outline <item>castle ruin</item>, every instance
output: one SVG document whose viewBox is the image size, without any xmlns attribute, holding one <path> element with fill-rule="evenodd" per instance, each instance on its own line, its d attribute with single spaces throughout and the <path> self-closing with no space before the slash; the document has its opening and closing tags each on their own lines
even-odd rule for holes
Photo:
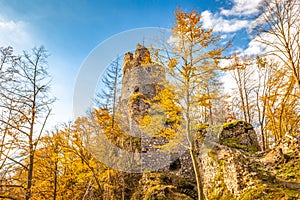
<svg viewBox="0 0 300 200">
<path fill-rule="evenodd" d="M 159 90 L 163 88 L 166 80 L 166 74 L 163 67 L 153 62 L 152 61 L 149 50 L 145 47 L 139 44 L 137 44 L 134 55 L 129 52 L 125 54 L 124 58 L 123 71 L 121 95 L 119 101 L 117 112 L 121 118 L 118 122 L 122 128 L 122 130 L 132 136 L 141 138 L 141 153 L 140 151 L 141 172 L 148 171 L 161 171 L 168 172 L 172 171 L 177 174 L 185 175 L 187 177 L 194 177 L 189 173 L 193 173 L 192 165 L 188 151 L 181 156 L 177 153 L 167 153 L 156 147 L 156 146 L 166 144 L 164 143 L 169 142 L 162 137 L 154 137 L 143 132 L 141 129 L 137 118 L 144 115 L 148 111 L 151 109 L 151 105 L 147 102 L 151 101 L 157 94 Z"/>
</svg>

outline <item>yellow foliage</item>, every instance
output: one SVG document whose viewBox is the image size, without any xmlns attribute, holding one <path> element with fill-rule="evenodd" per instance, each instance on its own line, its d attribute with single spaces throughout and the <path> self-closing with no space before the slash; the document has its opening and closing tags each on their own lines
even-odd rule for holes
<svg viewBox="0 0 300 200">
<path fill-rule="evenodd" d="M 168 61 L 168 67 L 173 68 L 174 66 L 175 68 L 178 63 L 177 59 L 173 58 L 170 58 Z"/>
</svg>

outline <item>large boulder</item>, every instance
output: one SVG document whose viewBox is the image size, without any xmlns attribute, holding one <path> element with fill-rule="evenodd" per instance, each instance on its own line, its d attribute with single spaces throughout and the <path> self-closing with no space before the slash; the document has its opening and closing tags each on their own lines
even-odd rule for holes
<svg viewBox="0 0 300 200">
<path fill-rule="evenodd" d="M 257 139 L 257 136 L 252 125 L 244 121 L 235 120 L 224 124 L 222 132 L 221 132 L 219 137 L 220 143 L 227 146 L 245 151 L 250 153 L 254 153 L 260 151 L 261 149 L 259 143 Z"/>
</svg>

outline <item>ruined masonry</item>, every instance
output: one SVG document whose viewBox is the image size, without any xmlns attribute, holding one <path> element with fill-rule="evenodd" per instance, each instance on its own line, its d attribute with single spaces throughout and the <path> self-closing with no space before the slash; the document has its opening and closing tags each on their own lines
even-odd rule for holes
<svg viewBox="0 0 300 200">
<path fill-rule="evenodd" d="M 117 109 L 119 117 L 118 123 L 124 132 L 134 138 L 140 138 L 140 147 L 132 161 L 138 168 L 136 172 L 140 173 L 152 171 L 162 172 L 179 176 L 192 183 L 195 184 L 195 178 L 189 151 L 185 150 L 185 153 L 163 153 L 160 149 L 154 147 L 167 143 L 163 138 L 157 138 L 147 134 L 142 131 L 139 124 L 138 119 L 151 109 L 151 105 L 156 102 L 151 100 L 156 96 L 158 91 L 164 87 L 164 83 L 166 78 L 166 74 L 163 67 L 152 62 L 149 50 L 143 46 L 138 44 L 134 55 L 130 52 L 125 54 L 123 67 L 122 90 Z M 252 154 L 260 150 L 256 135 L 252 126 L 246 122 L 240 121 L 233 121 L 223 125 L 222 130 L 218 135 L 210 136 L 210 131 L 205 131 L 205 141 L 203 145 L 198 145 L 199 150 L 198 160 L 202 167 L 200 169 L 203 181 L 205 194 L 208 195 L 211 190 L 216 190 L 221 194 L 225 189 L 236 196 L 240 194 L 244 188 L 250 187 L 255 184 L 255 174 L 249 171 L 250 166 L 246 163 L 250 163 L 244 154 L 246 152 Z M 215 140 L 208 139 L 215 138 Z"/>
<path fill-rule="evenodd" d="M 134 137 L 141 138 L 141 151 L 138 157 L 135 158 L 135 162 L 140 164 L 140 168 L 141 172 L 150 171 L 173 171 L 174 173 L 183 175 L 187 177 L 194 177 L 189 173 L 193 172 L 190 157 L 187 151 L 179 159 L 178 157 L 178 153 L 170 154 L 163 152 L 154 146 L 165 144 L 167 142 L 162 138 L 156 138 L 141 131 L 137 118 L 142 115 L 148 110 L 152 108 L 147 101 L 151 101 L 151 99 L 157 95 L 157 90 L 164 87 L 164 83 L 166 79 L 166 75 L 163 67 L 153 62 L 152 62 L 149 50 L 140 44 L 137 44 L 134 55 L 129 52 L 125 54 L 124 58 L 121 97 L 120 97 L 117 112 L 120 118 L 118 121 L 123 131 Z"/>
</svg>

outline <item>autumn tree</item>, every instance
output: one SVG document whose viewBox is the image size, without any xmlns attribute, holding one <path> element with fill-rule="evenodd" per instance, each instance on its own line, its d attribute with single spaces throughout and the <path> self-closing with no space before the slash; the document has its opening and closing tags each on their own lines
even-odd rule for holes
<svg viewBox="0 0 300 200">
<path fill-rule="evenodd" d="M 268 149 L 268 134 L 266 130 L 267 120 L 267 95 L 270 91 L 271 85 L 270 86 L 269 81 L 271 78 L 271 70 L 270 63 L 268 63 L 266 59 L 257 56 L 256 61 L 256 69 L 258 78 L 256 82 L 257 83 L 254 89 L 255 95 L 255 106 L 257 121 L 258 122 L 261 136 L 262 145 L 262 149 L 264 152 L 264 150 Z"/>
<path fill-rule="evenodd" d="M 265 126 L 269 136 L 275 143 L 278 141 L 288 133 L 292 135 L 297 134 L 299 130 L 298 128 L 299 124 L 299 97 L 295 94 L 295 88 L 296 80 L 288 74 L 287 75 L 285 70 L 281 68 L 276 63 L 272 65 L 271 72 L 271 76 L 268 82 L 268 93 L 264 96 L 266 103 L 266 124 Z"/>
<path fill-rule="evenodd" d="M 72 143 L 68 148 L 74 155 L 78 156 L 89 170 L 91 174 L 91 182 L 89 187 L 98 188 L 98 193 L 101 193 L 103 199 L 124 199 L 126 186 L 124 180 L 124 172 L 116 170 L 117 166 L 121 164 L 123 165 L 126 163 L 119 163 L 119 159 L 116 155 L 116 146 L 123 147 L 123 136 L 117 124 L 115 124 L 113 130 L 112 127 L 113 119 L 108 109 L 96 109 L 84 117 L 77 118 L 73 125 L 68 129 L 66 129 L 64 135 L 68 135 L 69 139 Z"/>
<path fill-rule="evenodd" d="M 205 122 L 205 120 L 209 118 L 199 111 L 200 106 L 211 112 L 210 108 L 214 98 L 210 89 L 213 82 L 212 80 L 218 75 L 218 59 L 220 59 L 226 46 L 219 45 L 220 37 L 214 34 L 212 29 L 207 30 L 203 28 L 201 21 L 201 17 L 195 10 L 187 14 L 179 9 L 175 13 L 176 22 L 172 30 L 173 33 L 170 40 L 171 42 L 165 44 L 165 49 L 159 53 L 153 53 L 158 55 L 157 59 L 160 64 L 165 66 L 167 73 L 170 78 L 169 83 L 172 87 L 174 94 L 174 101 L 178 100 L 175 105 L 179 106 L 181 114 L 183 117 L 181 131 L 177 131 L 176 133 L 181 135 L 187 139 L 188 143 L 187 147 L 190 153 L 197 183 L 198 199 L 204 199 L 203 186 L 201 179 L 200 168 L 198 160 L 194 138 L 197 131 L 197 124 Z M 211 123 L 212 120 L 206 120 Z"/>
<path fill-rule="evenodd" d="M 3 125 L 6 126 L 8 131 L 5 143 L 11 147 L 9 148 L 14 150 L 14 153 L 6 151 L 4 152 L 4 156 L 11 162 L 21 167 L 26 172 L 27 176 L 26 182 L 18 182 L 18 184 L 12 184 L 17 186 L 15 187 L 25 188 L 25 193 L 26 199 L 30 199 L 32 193 L 31 191 L 33 180 L 34 159 L 35 153 L 39 140 L 42 135 L 49 116 L 51 111 L 51 105 L 55 99 L 49 97 L 49 92 L 50 80 L 47 71 L 47 53 L 44 47 L 34 48 L 31 53 L 25 52 L 18 60 L 14 60 L 8 68 L 6 73 L 9 77 L 3 82 L 1 91 L 2 95 L 0 105 L 2 113 L 0 120 Z"/>
<path fill-rule="evenodd" d="M 8 191 L 13 187 L 18 186 L 8 182 L 7 178 L 11 177 L 12 171 L 12 164 L 13 160 L 7 155 L 12 155 L 15 151 L 13 143 L 11 142 L 12 136 L 11 138 L 12 133 L 11 128 L 8 124 L 1 123 L 0 126 L 0 178 L 1 198 L 13 198 L 7 194 L 7 190 Z M 0 105 L 0 119 L 7 119 L 7 121 L 11 122 L 19 119 L 14 119 L 12 108 L 13 108 L 14 104 L 13 100 L 5 101 L 5 95 L 6 97 L 5 88 L 9 85 L 8 82 L 13 79 L 14 75 L 13 71 L 11 67 L 17 59 L 17 56 L 15 56 L 12 47 L 1 47 L 0 50 L 0 99 L 1 105 L 5 102 L 6 103 L 5 107 L 9 108 L 7 110 Z"/>
<path fill-rule="evenodd" d="M 105 166 L 91 156 L 91 154 L 86 151 L 82 145 L 82 141 L 78 135 L 72 131 L 72 125 L 63 125 L 56 130 L 45 135 L 40 139 L 39 146 L 35 151 L 34 168 L 34 176 L 32 188 L 32 194 L 31 199 L 101 199 L 103 195 L 104 180 L 102 178 L 102 173 Z M 20 182 L 27 179 L 25 175 L 19 176 L 18 174 L 24 174 L 22 168 L 15 168 L 15 178 L 18 178 Z M 16 189 L 13 194 L 18 192 Z M 18 198 L 22 198 L 20 195 Z"/>
<path fill-rule="evenodd" d="M 235 54 L 234 56 L 233 54 L 232 62 L 230 70 L 231 75 L 233 78 L 236 88 L 237 92 L 237 96 L 232 96 L 234 105 L 235 106 L 240 110 L 241 116 L 238 118 L 244 120 L 248 123 L 253 123 L 254 113 L 254 88 L 256 84 L 254 80 L 253 81 L 253 76 L 255 76 L 255 72 L 254 67 L 253 60 L 249 58 L 242 58 Z"/>
<path fill-rule="evenodd" d="M 269 55 L 275 56 L 289 75 L 295 79 L 295 84 L 300 90 L 300 15 L 299 11 L 300 9 L 300 5 L 298 1 L 294 0 L 266 0 L 262 2 L 261 11 L 261 16 L 257 19 L 254 31 L 257 35 L 257 40 L 266 46 L 266 53 Z"/>
<path fill-rule="evenodd" d="M 40 139 L 39 146 L 35 153 L 35 157 L 34 161 L 35 165 L 34 170 L 34 176 L 35 174 L 34 183 L 32 189 L 32 198 L 35 199 L 43 198 L 46 199 L 51 199 L 55 200 L 60 198 L 63 192 L 60 189 L 62 184 L 61 179 L 60 173 L 63 172 L 66 166 L 63 161 L 67 155 L 62 147 L 63 139 L 59 134 L 58 129 L 44 136 Z"/>
<path fill-rule="evenodd" d="M 263 150 L 266 150 L 275 140 L 275 143 L 287 133 L 293 134 L 293 132 L 297 132 L 297 125 L 299 122 L 299 118 L 296 113 L 300 110 L 297 101 L 297 94 L 295 86 L 295 79 L 288 74 L 281 66 L 280 62 L 278 62 L 262 57 L 242 59 L 235 55 L 231 67 L 231 71 L 236 87 L 234 90 L 237 95 L 231 96 L 232 105 L 238 108 L 236 112 L 239 118 L 258 127 L 260 133 Z"/>
<path fill-rule="evenodd" d="M 264 100 L 266 117 L 265 122 L 265 131 L 271 139 L 276 142 L 287 133 L 294 134 L 300 131 L 296 127 L 299 122 L 299 118 L 298 114 L 299 110 L 300 69 L 299 65 L 300 57 L 300 31 L 299 27 L 300 15 L 299 11 L 300 7 L 299 1 L 281 0 L 266 0 L 262 2 L 261 8 L 261 14 L 254 25 L 254 32 L 256 35 L 256 41 L 260 42 L 265 47 L 264 52 L 263 51 L 266 61 L 263 62 L 272 63 L 265 65 L 269 74 L 269 79 L 265 87 L 269 91 L 260 97 Z"/>
</svg>

